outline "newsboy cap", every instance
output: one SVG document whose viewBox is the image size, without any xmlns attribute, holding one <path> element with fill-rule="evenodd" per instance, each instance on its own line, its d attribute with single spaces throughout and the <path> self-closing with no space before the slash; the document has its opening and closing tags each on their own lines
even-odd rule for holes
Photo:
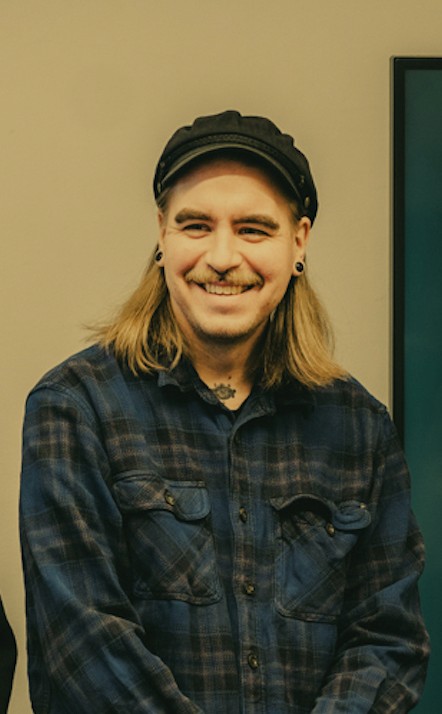
<svg viewBox="0 0 442 714">
<path fill-rule="evenodd" d="M 294 140 L 289 134 L 283 134 L 273 122 L 266 118 L 258 116 L 243 116 L 238 111 L 229 110 L 218 114 L 200 117 L 190 125 L 179 128 L 168 141 L 157 164 L 154 179 L 154 194 L 156 199 L 167 186 L 171 184 L 179 172 L 196 159 L 215 151 L 236 149 L 250 153 L 275 169 L 284 180 L 299 204 L 302 214 L 308 217 L 313 222 L 316 216 L 318 205 L 316 189 L 307 158 L 295 145 Z"/>
</svg>

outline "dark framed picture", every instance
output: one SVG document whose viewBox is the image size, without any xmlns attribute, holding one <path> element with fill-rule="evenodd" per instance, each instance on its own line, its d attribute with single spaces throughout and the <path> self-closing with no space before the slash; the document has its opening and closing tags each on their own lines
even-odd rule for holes
<svg viewBox="0 0 442 714">
<path fill-rule="evenodd" d="M 442 631 L 440 625 L 439 603 L 442 597 L 442 559 L 440 555 L 440 523 L 442 515 L 442 58 L 395 57 L 392 61 L 393 89 L 393 275 L 394 294 L 393 305 L 393 416 L 405 449 L 413 480 L 413 506 L 423 531 L 427 548 L 427 565 L 421 588 L 424 613 L 432 638 L 432 655 L 425 694 L 416 711 L 431 714 L 438 709 L 439 674 L 442 670 Z"/>
</svg>

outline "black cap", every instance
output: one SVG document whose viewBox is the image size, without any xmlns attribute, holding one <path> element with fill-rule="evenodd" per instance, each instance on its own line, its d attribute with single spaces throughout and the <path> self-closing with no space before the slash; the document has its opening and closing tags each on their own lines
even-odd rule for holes
<svg viewBox="0 0 442 714">
<path fill-rule="evenodd" d="M 154 180 L 154 193 L 156 198 L 161 194 L 165 187 L 171 183 L 178 172 L 195 159 L 211 152 L 226 149 L 237 149 L 249 152 L 271 165 L 285 180 L 298 202 L 303 215 L 308 216 L 313 224 L 318 206 L 316 189 L 307 159 L 302 152 L 295 148 L 293 137 L 282 133 L 274 123 L 264 117 L 254 116 L 243 116 L 237 111 L 230 110 L 219 114 L 197 118 L 192 125 L 180 128 L 172 136 L 166 145 L 156 168 Z"/>
</svg>

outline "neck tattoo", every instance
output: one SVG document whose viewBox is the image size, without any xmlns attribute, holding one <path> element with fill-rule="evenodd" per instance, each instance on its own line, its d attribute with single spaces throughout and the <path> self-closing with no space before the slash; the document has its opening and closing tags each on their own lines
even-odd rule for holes
<svg viewBox="0 0 442 714">
<path fill-rule="evenodd" d="M 233 398 L 236 394 L 236 390 L 229 385 L 220 383 L 222 384 L 216 384 L 212 390 L 212 391 L 219 400 L 224 401 Z"/>
</svg>

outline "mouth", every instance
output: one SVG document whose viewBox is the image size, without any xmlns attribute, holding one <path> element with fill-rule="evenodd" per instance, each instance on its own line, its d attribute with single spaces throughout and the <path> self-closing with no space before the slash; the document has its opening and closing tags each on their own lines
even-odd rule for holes
<svg viewBox="0 0 442 714">
<path fill-rule="evenodd" d="M 210 294 L 234 296 L 248 291 L 252 289 L 253 285 L 237 285 L 227 284 L 221 285 L 218 283 L 198 283 L 199 287 L 200 287 Z"/>
<path fill-rule="evenodd" d="M 186 282 L 194 284 L 206 293 L 210 295 L 223 296 L 237 296 L 263 286 L 264 281 L 262 277 L 250 271 L 231 270 L 226 272 L 226 274 L 218 274 L 214 271 L 204 270 L 191 270 L 185 276 Z"/>
</svg>

